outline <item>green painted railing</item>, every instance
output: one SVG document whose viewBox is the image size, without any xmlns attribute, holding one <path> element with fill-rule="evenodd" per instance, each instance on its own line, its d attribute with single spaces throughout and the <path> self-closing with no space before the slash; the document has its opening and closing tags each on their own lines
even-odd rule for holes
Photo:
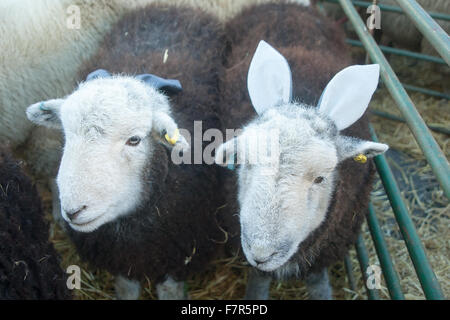
<svg viewBox="0 0 450 320">
<path fill-rule="evenodd" d="M 395 54 L 413 58 L 416 59 L 421 60 L 447 65 L 447 63 L 441 58 L 433 56 L 418 53 L 407 50 L 389 47 L 387 46 L 379 45 L 379 47 L 382 51 L 382 52 Z M 363 46 L 362 42 L 357 40 L 351 39 L 346 39 L 346 42 L 354 46 L 363 47 Z"/>
<path fill-rule="evenodd" d="M 420 147 L 443 189 L 446 196 L 450 199 L 450 166 L 445 156 L 437 143 L 431 134 L 422 118 L 416 109 L 412 101 L 384 56 L 382 52 L 359 16 L 355 8 L 349 0 L 339 0 L 344 11 L 347 15 L 354 26 L 355 30 L 373 62 L 380 65 L 382 81 L 391 94 Z"/>
<path fill-rule="evenodd" d="M 384 56 L 380 48 L 370 34 L 351 1 L 347 0 L 338 0 L 345 13 L 349 19 L 368 54 L 373 62 L 380 65 L 382 80 L 395 101 L 403 116 L 401 120 L 406 122 L 413 134 L 444 191 L 445 196 L 450 199 L 450 170 L 448 162 L 408 95 Z M 384 155 L 380 155 L 374 159 L 379 175 L 389 200 L 409 254 L 426 298 L 439 300 L 446 299 L 429 262 L 424 248 L 392 172 Z M 367 219 L 368 225 L 390 296 L 394 299 L 404 299 L 399 277 L 396 271 L 373 206 L 370 203 Z M 449 65 L 450 57 L 450 44 L 448 36 L 414 0 L 397 0 L 400 7 L 442 56 L 444 61 Z M 379 295 L 376 290 L 367 288 L 367 276 L 366 272 L 369 265 L 369 257 L 362 236 L 360 235 L 355 246 L 369 299 L 378 299 Z M 347 256 L 344 261 L 347 272 L 352 266 Z M 374 130 L 371 126 L 371 136 L 374 141 L 378 141 Z M 419 55 L 409 54 L 421 58 L 425 58 Z M 365 2 L 366 7 L 373 3 Z M 355 279 L 349 279 L 351 283 Z M 439 63 L 443 61 L 433 61 Z"/>
<path fill-rule="evenodd" d="M 364 240 L 361 235 L 359 235 L 355 246 L 358 259 L 363 276 L 364 284 L 366 288 L 368 296 L 370 300 L 379 300 L 380 298 L 378 291 L 374 288 L 370 288 L 367 286 L 367 282 L 368 278 L 367 272 L 369 265 L 369 257 L 366 246 L 365 245 Z"/>
<path fill-rule="evenodd" d="M 433 46 L 446 62 L 450 66 L 450 38 L 447 34 L 419 4 L 414 0 L 396 0 L 396 1 L 405 13 L 411 20 L 423 35 Z"/>
<path fill-rule="evenodd" d="M 369 212 L 367 220 L 369 228 L 375 247 L 380 263 L 382 270 L 391 298 L 395 300 L 403 300 L 404 298 L 400 283 L 400 280 L 397 273 L 395 269 L 385 240 L 380 226 L 377 218 L 375 212 L 373 205 L 370 202 L 369 207 Z"/>
<path fill-rule="evenodd" d="M 387 53 L 404 56 L 419 60 L 422 60 L 439 64 L 447 65 L 447 63 L 441 58 L 433 56 L 418 53 L 407 50 L 399 49 L 381 45 L 378 45 L 382 52 Z M 402 83 L 404 88 L 410 91 L 419 92 L 428 95 L 449 100 L 450 100 L 450 96 L 446 94 L 441 92 L 420 87 L 406 84 Z M 353 46 L 364 47 L 361 41 L 356 40 L 352 39 L 346 39 L 347 43 Z"/>
<path fill-rule="evenodd" d="M 407 50 L 402 49 L 394 48 L 387 46 L 379 45 L 379 47 L 383 52 L 413 58 L 419 60 L 429 61 L 434 63 L 448 65 L 443 58 L 418 53 Z M 415 86 L 411 85 L 403 84 L 404 88 L 410 91 L 419 92 L 428 95 L 445 99 L 450 100 L 450 96 L 444 93 L 437 91 Z M 404 13 L 401 7 L 390 6 L 390 5 L 377 4 L 381 11 L 389 11 L 399 13 Z M 440 19 L 450 21 L 450 14 L 442 13 L 437 13 L 427 12 L 431 17 L 435 19 Z M 368 6 L 372 5 L 372 2 L 362 1 L 351 1 L 356 6 L 363 7 L 367 8 Z M 347 39 L 347 43 L 351 44 L 353 46 L 357 46 L 362 47 L 363 45 L 360 41 L 353 39 Z M 340 2 L 337 0 L 322 0 L 330 3 L 334 3 L 338 4 Z M 320 5 L 320 1 L 318 4 Z M 445 39 L 445 35 L 443 38 Z"/>
<path fill-rule="evenodd" d="M 417 274 L 425 295 L 429 299 L 445 299 L 442 291 L 426 255 L 425 250 L 417 233 L 415 226 L 409 213 L 393 174 L 384 155 L 374 157 L 375 164 L 381 180 L 392 207 L 396 219 Z M 371 136 L 373 141 L 378 142 L 378 139 L 372 127 L 371 128 Z"/>
<path fill-rule="evenodd" d="M 407 122 L 402 118 L 397 116 L 386 112 L 373 109 L 369 110 L 372 114 L 392 120 L 400 122 Z M 430 124 L 427 123 L 427 126 L 432 130 L 441 133 L 445 134 L 450 135 L 450 128 L 445 127 L 436 125 Z"/>
<path fill-rule="evenodd" d="M 400 7 L 396 6 L 389 5 L 383 4 L 378 4 L 379 8 L 383 11 L 387 11 L 397 13 L 403 13 L 403 11 Z M 450 21 L 450 14 L 444 13 L 432 12 L 428 12 L 428 13 L 433 19 Z M 352 0 L 352 4 L 358 7 L 361 7 L 366 8 L 373 4 L 371 3 L 373 2 L 363 1 L 358 1 Z M 337 0 L 325 0 L 326 2 L 333 3 L 339 3 L 339 1 Z"/>
</svg>

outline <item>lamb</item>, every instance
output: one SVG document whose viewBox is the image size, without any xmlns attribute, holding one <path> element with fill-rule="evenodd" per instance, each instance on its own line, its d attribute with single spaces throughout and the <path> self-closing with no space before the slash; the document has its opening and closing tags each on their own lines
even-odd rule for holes
<svg viewBox="0 0 450 320">
<path fill-rule="evenodd" d="M 33 0 L 0 0 L 0 50 L 2 54 L 0 58 L 0 114 L 0 143 L 8 142 L 14 149 L 20 146 L 20 155 L 24 157 L 32 170 L 32 174 L 44 178 L 54 178 L 61 156 L 62 138 L 57 131 L 43 128 L 34 128 L 24 115 L 26 107 L 36 101 L 48 99 L 57 96 L 65 96 L 74 90 L 78 82 L 84 79 L 77 77 L 77 70 L 94 55 L 103 37 L 118 20 L 126 13 L 157 1 L 155 0 L 64 0 L 60 1 L 48 0 L 37 1 Z M 248 1 L 244 1 L 230 5 L 227 0 L 164 0 L 164 2 L 178 5 L 187 4 L 194 7 L 204 7 L 220 16 L 229 17 Z M 78 8 L 80 15 L 80 23 L 79 30 L 76 24 L 76 12 L 74 8 Z M 255 3 L 268 0 L 251 0 Z"/>
<path fill-rule="evenodd" d="M 49 235 L 48 226 L 44 219 L 43 211 L 37 191 L 29 179 L 23 172 L 18 162 L 13 159 L 9 151 L 1 147 L 0 152 L 0 300 L 11 299 L 68 299 L 72 297 L 66 286 L 66 274 L 61 267 L 59 258 L 53 246 L 48 240 Z"/>
<path fill-rule="evenodd" d="M 364 113 L 378 82 L 379 65 L 351 66 L 343 34 L 336 25 L 320 16 L 315 10 L 292 4 L 267 4 L 248 9 L 227 24 L 226 29 L 231 49 L 225 60 L 226 74 L 220 85 L 222 92 L 221 113 L 226 127 L 243 127 L 241 134 L 228 140 L 217 149 L 216 162 L 220 164 L 237 162 L 236 175 L 229 174 L 227 178 L 230 185 L 237 184 L 237 191 L 229 194 L 229 202 L 234 203 L 240 219 L 242 249 L 248 261 L 254 268 L 247 288 L 246 299 L 266 299 L 271 278 L 299 277 L 305 279 L 311 299 L 329 299 L 333 296 L 328 281 L 326 268 L 343 256 L 355 241 L 367 209 L 374 169 L 373 162 L 366 159 L 387 151 L 387 145 L 369 141 L 368 118 Z M 247 69 L 248 92 L 246 86 Z"/>
<path fill-rule="evenodd" d="M 225 45 L 222 25 L 213 17 L 199 10 L 155 4 L 127 15 L 114 27 L 104 41 L 95 57 L 80 71 L 80 77 L 87 77 L 72 94 L 64 98 L 35 103 L 27 109 L 27 116 L 33 123 L 64 130 L 65 146 L 57 177 L 62 214 L 67 226 L 67 230 L 81 257 L 94 267 L 107 270 L 116 276 L 116 295 L 122 299 L 136 299 L 139 295 L 141 279 L 147 278 L 156 284 L 159 299 L 185 297 L 182 281 L 191 273 L 203 270 L 209 261 L 223 250 L 229 217 L 224 216 L 221 209 L 225 201 L 221 192 L 220 167 L 214 165 L 182 163 L 178 165 L 171 159 L 180 153 L 196 156 L 186 150 L 189 145 L 202 147 L 202 133 L 209 128 L 220 130 L 222 125 L 218 116 L 218 80 L 222 73 L 221 60 Z M 150 76 L 135 76 L 149 71 L 161 77 L 181 80 L 183 91 L 168 98 L 169 91 L 144 81 Z M 201 121 L 202 129 L 191 141 L 186 132 L 194 133 L 194 121 Z M 98 68 L 106 70 L 90 73 Z"/>
<path fill-rule="evenodd" d="M 78 73 L 79 68 L 85 64 L 95 54 L 104 36 L 123 15 L 137 8 L 140 8 L 156 0 L 64 0 L 60 1 L 46 0 L 36 1 L 32 0 L 0 1 L 0 32 L 2 36 L 0 40 L 0 50 L 2 54 L 0 58 L 0 100 L 0 143 L 8 142 L 13 148 L 16 154 L 25 160 L 34 177 L 47 181 L 54 197 L 54 203 L 59 204 L 55 179 L 62 154 L 63 138 L 58 130 L 41 127 L 33 127 L 25 116 L 25 108 L 33 102 L 67 95 L 75 89 L 78 82 L 84 80 Z M 198 8 L 204 8 L 225 20 L 239 11 L 241 7 L 251 2 L 260 2 L 268 0 L 234 1 L 231 6 L 228 0 L 164 0 L 165 3 L 182 6 L 187 5 Z M 73 10 L 73 4 L 79 8 L 81 21 L 80 29 L 71 29 Z M 57 204 L 52 210 L 55 218 L 60 216 L 59 207 Z M 310 0 L 300 0 L 306 2 Z"/>
<path fill-rule="evenodd" d="M 134 0 L 130 1 L 114 0 L 64 0 L 60 1 L 46 0 L 38 1 L 30 0 L 12 1 L 0 1 L 0 52 L 0 114 L 0 144 L 8 143 L 15 154 L 24 160 L 31 174 L 39 179 L 47 181 L 54 197 L 54 203 L 58 204 L 58 198 L 54 180 L 61 157 L 63 138 L 58 131 L 41 127 L 33 127 L 31 122 L 26 118 L 25 109 L 33 102 L 70 93 L 81 79 L 77 76 L 78 69 L 94 55 L 103 37 L 117 20 L 131 10 L 142 6 L 152 0 Z M 77 28 L 74 8 L 79 8 L 80 28 Z M 54 218 L 61 215 L 56 205 L 53 209 Z"/>
</svg>

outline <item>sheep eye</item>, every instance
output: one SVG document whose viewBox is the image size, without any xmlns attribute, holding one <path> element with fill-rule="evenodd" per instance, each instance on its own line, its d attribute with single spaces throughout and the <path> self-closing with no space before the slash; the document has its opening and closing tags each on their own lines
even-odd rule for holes
<svg viewBox="0 0 450 320">
<path fill-rule="evenodd" d="M 126 144 L 130 146 L 136 146 L 140 143 L 141 139 L 141 138 L 137 136 L 133 136 L 131 137 L 127 140 Z"/>
<path fill-rule="evenodd" d="M 320 176 L 316 178 L 315 178 L 314 182 L 315 184 L 319 184 L 323 182 L 324 181 L 324 177 Z"/>
</svg>

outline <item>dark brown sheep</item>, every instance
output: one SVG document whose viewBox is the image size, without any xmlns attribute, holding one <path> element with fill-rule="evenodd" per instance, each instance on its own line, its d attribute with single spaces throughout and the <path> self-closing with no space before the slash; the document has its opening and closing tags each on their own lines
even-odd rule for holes
<svg viewBox="0 0 450 320">
<path fill-rule="evenodd" d="M 68 299 L 72 296 L 66 286 L 67 275 L 60 266 L 60 259 L 49 239 L 48 225 L 45 221 L 40 199 L 36 189 L 32 184 L 30 180 L 23 172 L 18 162 L 14 160 L 6 149 L 0 149 L 0 300 L 9 299 Z"/>
<path fill-rule="evenodd" d="M 351 64 L 349 49 L 344 42 L 344 34 L 337 25 L 321 16 L 314 9 L 292 4 L 266 4 L 248 8 L 226 24 L 226 32 L 229 44 L 225 62 L 226 72 L 220 84 L 222 100 L 221 111 L 223 121 L 227 128 L 241 127 L 258 118 L 250 100 L 247 85 L 247 75 L 252 57 L 260 40 L 265 40 L 274 47 L 287 59 L 292 71 L 293 100 L 311 106 L 316 106 L 320 96 L 326 85 L 336 73 Z M 278 270 L 269 272 L 272 276 L 293 275 L 303 278 L 309 274 L 316 274 L 343 257 L 355 241 L 366 213 L 374 174 L 374 165 L 370 159 L 365 165 L 348 159 L 338 164 L 336 183 L 324 221 L 299 244 L 297 251 L 289 260 L 290 269 L 296 272 Z M 370 139 L 367 114 L 340 134 L 365 139 Z M 241 210 L 235 197 L 239 192 L 228 191 L 231 198 L 228 202 L 236 204 L 230 214 Z M 255 298 L 267 297 L 267 293 L 260 295 L 249 288 L 248 297 Z M 238 185 L 233 174 L 228 173 L 229 188 Z M 316 298 L 326 298 L 322 296 L 312 294 Z M 309 282 L 318 282 L 310 277 Z M 262 278 L 253 281 L 267 281 Z"/>
<path fill-rule="evenodd" d="M 161 143 L 150 142 L 152 153 L 141 172 L 140 182 L 143 186 L 142 200 L 126 213 L 90 232 L 78 232 L 69 227 L 68 231 L 81 257 L 94 267 L 104 269 L 119 277 L 119 286 L 131 286 L 134 293 L 119 294 L 119 298 L 136 298 L 137 282 L 147 278 L 156 284 L 159 297 L 180 298 L 180 290 L 174 295 L 166 295 L 168 288 L 158 287 L 163 282 L 183 290 L 174 280 L 181 281 L 192 273 L 202 271 L 209 261 L 221 251 L 221 243 L 225 238 L 226 220 L 220 208 L 225 203 L 222 192 L 218 192 L 223 184 L 219 173 L 222 169 L 214 165 L 200 164 L 185 164 L 175 165 L 170 158 L 170 151 Z M 222 25 L 211 16 L 198 10 L 160 5 L 150 5 L 144 9 L 127 15 L 114 26 L 110 34 L 106 37 L 97 54 L 80 72 L 80 77 L 84 78 L 95 69 L 105 69 L 112 73 L 132 75 L 150 73 L 164 78 L 177 79 L 182 83 L 183 91 L 170 99 L 171 115 L 179 127 L 194 133 L 194 121 L 202 121 L 202 133 L 210 128 L 222 129 L 218 109 L 219 99 L 218 82 L 222 74 L 222 57 L 225 44 Z M 190 145 L 194 145 L 203 138 L 197 135 Z M 132 280 L 128 285 L 125 279 Z"/>
</svg>

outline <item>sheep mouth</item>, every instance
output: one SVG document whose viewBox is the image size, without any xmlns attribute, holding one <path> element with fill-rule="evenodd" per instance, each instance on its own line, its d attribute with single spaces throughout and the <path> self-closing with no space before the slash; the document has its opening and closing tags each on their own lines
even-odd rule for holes
<svg viewBox="0 0 450 320">
<path fill-rule="evenodd" d="M 262 271 L 267 272 L 271 272 L 281 267 L 288 262 L 289 259 L 284 259 L 284 257 L 277 257 L 276 259 L 272 259 L 267 261 L 263 263 L 255 264 L 254 267 Z M 285 262 L 280 262 L 280 261 L 284 261 Z"/>
<path fill-rule="evenodd" d="M 249 260 L 247 256 L 247 258 L 251 265 L 257 269 L 264 272 L 272 272 L 282 267 L 289 262 L 290 258 L 289 254 L 287 252 L 281 251 L 283 252 L 278 252 L 271 257 L 267 260 L 263 262 L 256 262 L 253 258 Z"/>
<path fill-rule="evenodd" d="M 78 228 L 83 228 L 91 225 L 97 221 L 102 217 L 104 216 L 104 214 L 100 214 L 100 215 L 86 222 L 80 223 L 74 222 L 72 221 L 68 223 L 72 226 L 76 226 Z"/>
</svg>

